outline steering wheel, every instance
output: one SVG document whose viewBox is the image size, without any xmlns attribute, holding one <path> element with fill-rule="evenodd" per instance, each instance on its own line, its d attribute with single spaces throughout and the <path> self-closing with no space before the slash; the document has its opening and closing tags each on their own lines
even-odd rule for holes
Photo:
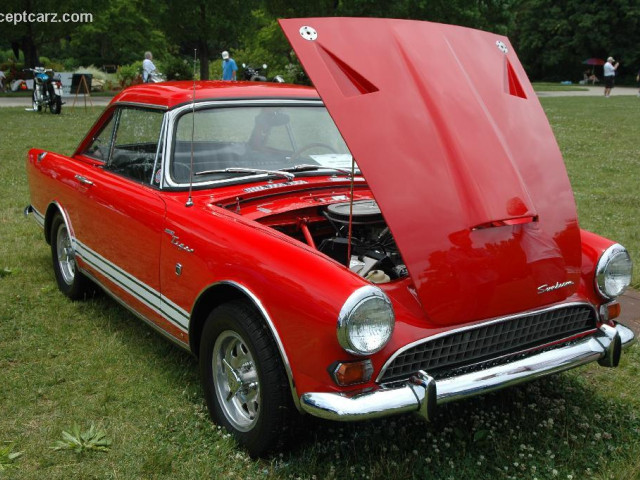
<svg viewBox="0 0 640 480">
<path fill-rule="evenodd" d="M 316 147 L 327 149 L 331 153 L 337 153 L 335 149 L 330 145 L 325 143 L 319 142 L 313 142 L 315 143 L 310 143 L 294 151 L 291 157 L 291 160 L 295 160 L 302 156 L 303 152 L 304 152 L 313 148 L 318 148 Z"/>
</svg>

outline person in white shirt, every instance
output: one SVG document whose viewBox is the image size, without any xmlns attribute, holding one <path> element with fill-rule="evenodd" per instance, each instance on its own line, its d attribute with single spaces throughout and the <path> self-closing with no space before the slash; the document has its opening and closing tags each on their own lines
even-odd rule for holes
<svg viewBox="0 0 640 480">
<path fill-rule="evenodd" d="M 616 71 L 620 63 L 616 62 L 614 66 L 615 59 L 613 57 L 609 57 L 604 65 L 604 95 L 607 99 L 610 96 L 611 90 L 614 86 L 614 83 Z"/>
<path fill-rule="evenodd" d="M 144 55 L 145 58 L 142 65 L 143 71 L 143 83 L 147 83 L 151 81 L 151 74 L 156 71 L 156 68 L 152 61 L 153 56 L 151 52 L 147 51 Z"/>
</svg>

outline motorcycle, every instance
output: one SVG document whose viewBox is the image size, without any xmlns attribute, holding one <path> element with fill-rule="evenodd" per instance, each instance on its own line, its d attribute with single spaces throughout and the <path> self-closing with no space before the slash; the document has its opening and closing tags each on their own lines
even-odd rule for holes
<svg viewBox="0 0 640 480">
<path fill-rule="evenodd" d="M 32 97 L 33 103 L 33 111 L 39 111 L 48 108 L 52 114 L 60 114 L 62 106 L 62 84 L 59 78 L 54 78 L 54 71 L 50 69 L 46 69 L 42 67 L 32 68 L 23 70 L 33 72 L 34 82 L 34 88 Z"/>
<path fill-rule="evenodd" d="M 158 83 L 165 82 L 166 80 L 166 76 L 160 72 L 156 70 L 155 70 L 149 74 L 149 78 L 147 82 L 148 83 Z"/>
<path fill-rule="evenodd" d="M 244 70 L 243 74 L 244 80 L 249 81 L 253 81 L 266 82 L 268 78 L 260 73 L 260 68 L 256 68 L 244 63 L 243 62 L 242 66 Z M 277 75 L 271 79 L 272 82 L 281 83 L 285 83 L 284 79 L 281 75 Z M 262 70 L 266 71 L 267 67 L 267 63 L 262 65 Z"/>
</svg>

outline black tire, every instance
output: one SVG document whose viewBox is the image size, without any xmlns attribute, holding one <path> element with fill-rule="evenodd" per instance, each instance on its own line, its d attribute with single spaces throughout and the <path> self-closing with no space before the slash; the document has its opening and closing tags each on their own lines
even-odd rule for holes
<svg viewBox="0 0 640 480">
<path fill-rule="evenodd" d="M 201 379 L 210 414 L 214 422 L 230 431 L 241 445 L 246 448 L 251 456 L 261 456 L 284 445 L 291 437 L 291 427 L 298 414 L 292 404 L 291 391 L 277 347 L 264 321 L 249 304 L 239 301 L 234 301 L 220 306 L 213 310 L 206 321 L 201 338 L 199 357 Z"/>
<path fill-rule="evenodd" d="M 90 280 L 77 269 L 74 252 L 71 243 L 71 238 L 66 225 L 61 215 L 58 212 L 52 220 L 50 234 L 53 268 L 58 286 L 59 290 L 72 300 L 78 300 L 86 298 L 92 292 L 92 285 Z"/>
<path fill-rule="evenodd" d="M 54 95 L 54 99 L 50 105 L 50 112 L 53 114 L 59 114 L 61 113 L 62 103 L 61 97 L 58 95 Z"/>
</svg>

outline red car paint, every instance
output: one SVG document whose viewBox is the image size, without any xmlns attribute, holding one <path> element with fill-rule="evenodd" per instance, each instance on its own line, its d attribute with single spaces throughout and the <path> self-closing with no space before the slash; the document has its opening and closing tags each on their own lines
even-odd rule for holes
<svg viewBox="0 0 640 480">
<path fill-rule="evenodd" d="M 116 97 L 71 157 L 32 149 L 26 162 L 33 207 L 49 238 L 48 223 L 56 211 L 63 214 L 73 237 L 77 266 L 127 306 L 185 348 L 197 354 L 202 324 L 211 306 L 237 296 L 247 296 L 264 315 L 287 369 L 295 403 L 306 392 L 354 391 L 355 386 L 339 387 L 330 376 L 329 367 L 337 362 L 362 358 L 346 352 L 336 339 L 336 322 L 342 306 L 355 290 L 371 283 L 319 250 L 313 235 L 327 227 L 322 208 L 339 202 L 376 199 L 410 274 L 378 285 L 392 301 L 396 320 L 394 333 L 385 348 L 369 357 L 375 370 L 371 380 L 356 389 L 378 388 L 375 377 L 393 354 L 406 345 L 454 329 L 546 307 L 579 302 L 598 308 L 606 301 L 594 289 L 594 270 L 601 254 L 614 243 L 579 229 L 575 204 L 559 149 L 540 105 L 507 38 L 454 26 L 396 20 L 354 19 L 282 20 L 282 27 L 319 91 L 308 87 L 234 82 L 196 82 L 177 82 L 131 87 Z M 326 172 L 289 181 L 283 178 L 251 180 L 228 184 L 174 188 L 115 175 L 87 151 L 117 109 L 131 106 L 160 108 L 169 126 L 163 131 L 159 178 L 165 175 L 172 158 L 171 144 L 162 144 L 176 121 L 171 115 L 185 105 L 211 103 L 211 108 L 266 100 L 318 102 L 321 97 L 363 173 L 352 180 Z M 311 41 L 300 33 L 311 23 L 318 35 Z"/>
</svg>

